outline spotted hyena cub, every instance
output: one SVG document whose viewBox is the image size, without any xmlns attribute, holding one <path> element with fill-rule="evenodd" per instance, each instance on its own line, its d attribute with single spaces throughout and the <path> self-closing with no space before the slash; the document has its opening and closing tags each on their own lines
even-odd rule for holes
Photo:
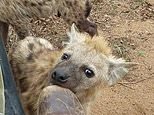
<svg viewBox="0 0 154 115">
<path fill-rule="evenodd" d="M 42 90 L 46 87 L 54 84 L 69 89 L 75 93 L 79 99 L 81 103 L 87 110 L 87 102 L 88 104 L 100 89 L 100 92 L 105 84 L 113 85 L 114 84 L 125 75 L 128 71 L 126 68 L 131 66 L 134 63 L 128 62 L 120 58 L 118 59 L 111 54 L 111 50 L 106 41 L 100 36 L 95 36 L 92 40 L 89 35 L 85 33 L 80 33 L 77 29 L 73 23 L 71 30 L 68 34 L 70 40 L 66 47 L 62 50 L 58 50 L 54 49 L 52 45 L 47 41 L 43 39 L 39 38 L 29 37 L 19 42 L 16 48 L 12 51 L 11 56 L 11 61 L 12 67 L 20 88 L 22 95 L 22 99 L 24 104 L 25 110 L 31 113 L 36 111 L 38 98 Z"/>
<path fill-rule="evenodd" d="M 29 35 L 28 28 L 27 30 L 27 25 L 30 20 L 30 18 L 39 18 L 48 17 L 52 15 L 55 15 L 64 19 L 64 21 L 68 23 L 70 25 L 72 25 L 72 23 L 76 23 L 76 24 L 80 31 L 83 31 L 88 33 L 92 36 L 96 34 L 97 32 L 96 28 L 96 24 L 93 23 L 86 19 L 89 16 L 92 6 L 89 0 L 1 0 L 0 5 L 0 26 L 4 26 L 5 32 L 2 34 L 6 34 L 8 30 L 8 25 L 6 24 L 11 24 L 15 29 L 20 39 L 22 39 Z"/>
</svg>

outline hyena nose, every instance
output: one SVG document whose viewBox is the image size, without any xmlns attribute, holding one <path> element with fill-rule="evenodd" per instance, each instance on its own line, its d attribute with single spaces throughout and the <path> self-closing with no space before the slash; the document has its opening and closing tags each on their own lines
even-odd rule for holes
<svg viewBox="0 0 154 115">
<path fill-rule="evenodd" d="M 55 70 L 52 74 L 52 79 L 56 81 L 56 82 L 65 83 L 66 83 L 69 77 L 69 76 L 66 75 L 65 72 L 64 72 L 61 70 Z"/>
</svg>

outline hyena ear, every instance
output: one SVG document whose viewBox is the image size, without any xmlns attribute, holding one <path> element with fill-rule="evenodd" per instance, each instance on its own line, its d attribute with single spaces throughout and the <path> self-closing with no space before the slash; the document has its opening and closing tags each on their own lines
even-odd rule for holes
<svg viewBox="0 0 154 115">
<path fill-rule="evenodd" d="M 90 1 L 88 0 L 86 0 L 85 7 L 86 5 L 85 14 L 86 19 L 90 14 L 92 7 L 92 5 Z"/>
<path fill-rule="evenodd" d="M 70 40 L 69 43 L 72 43 L 81 42 L 85 40 L 84 38 L 79 31 L 75 24 L 73 23 L 71 27 L 70 33 L 69 31 L 67 34 Z"/>
<path fill-rule="evenodd" d="M 117 59 L 116 58 L 112 56 L 113 57 L 109 57 L 109 66 L 108 75 L 108 79 L 107 80 L 109 85 L 114 85 L 115 84 L 128 73 L 128 68 L 132 67 L 133 66 L 137 65 L 137 63 L 129 62 L 124 62 L 126 61 L 121 58 Z"/>
</svg>

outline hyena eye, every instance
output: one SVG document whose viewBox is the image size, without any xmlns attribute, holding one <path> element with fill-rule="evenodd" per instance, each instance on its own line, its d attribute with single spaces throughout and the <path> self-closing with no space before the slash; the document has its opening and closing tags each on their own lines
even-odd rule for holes
<svg viewBox="0 0 154 115">
<path fill-rule="evenodd" d="M 87 77 L 90 78 L 94 76 L 94 72 L 90 69 L 89 68 L 85 68 L 84 72 Z"/>
<path fill-rule="evenodd" d="M 61 58 L 61 60 L 68 60 L 70 57 L 70 55 L 69 55 L 65 53 L 64 53 Z"/>
</svg>

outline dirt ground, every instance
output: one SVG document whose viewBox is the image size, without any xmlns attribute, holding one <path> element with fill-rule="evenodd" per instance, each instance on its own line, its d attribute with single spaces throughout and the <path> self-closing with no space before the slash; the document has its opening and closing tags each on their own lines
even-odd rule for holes
<svg viewBox="0 0 154 115">
<path fill-rule="evenodd" d="M 126 60 L 136 62 L 140 64 L 132 68 L 131 67 L 129 74 L 121 82 L 114 86 L 102 88 L 102 90 L 92 105 L 91 115 L 154 115 L 154 0 L 96 0 L 92 0 L 93 4 L 93 7 L 90 19 L 95 22 L 98 26 L 99 30 L 103 33 L 103 35 L 109 42 L 113 50 L 113 52 L 116 56 L 125 58 Z M 51 17 L 47 19 L 43 19 L 35 21 L 32 20 L 28 26 L 30 29 L 32 35 L 42 37 L 48 39 L 58 47 L 62 47 L 62 41 L 67 40 L 66 33 L 66 29 L 68 27 L 63 20 L 55 17 Z M 16 36 L 13 30 L 10 27 L 10 32 L 9 36 L 10 38 L 8 42 L 8 48 L 12 46 L 17 40 Z"/>
</svg>

